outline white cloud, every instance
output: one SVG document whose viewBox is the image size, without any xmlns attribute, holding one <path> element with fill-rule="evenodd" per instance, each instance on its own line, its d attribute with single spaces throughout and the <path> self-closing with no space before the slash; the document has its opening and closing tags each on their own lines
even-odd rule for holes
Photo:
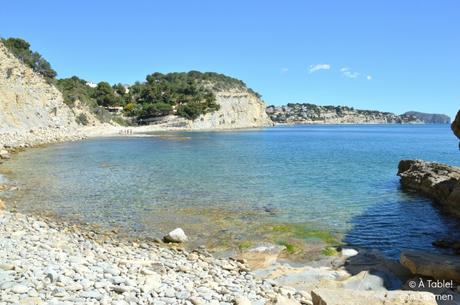
<svg viewBox="0 0 460 305">
<path fill-rule="evenodd" d="M 368 80 L 372 80 L 373 77 L 371 75 L 367 75 L 366 78 Z"/>
<path fill-rule="evenodd" d="M 348 67 L 344 67 L 340 69 L 340 71 L 344 77 L 351 78 L 353 79 L 358 77 L 360 74 L 361 73 L 351 71 Z"/>
<path fill-rule="evenodd" d="M 281 74 L 285 74 L 290 70 L 287 68 L 282 68 L 281 70 Z"/>
<path fill-rule="evenodd" d="M 310 65 L 309 72 L 309 73 L 313 73 L 320 70 L 328 70 L 332 67 L 328 64 L 316 64 L 314 65 Z"/>
</svg>

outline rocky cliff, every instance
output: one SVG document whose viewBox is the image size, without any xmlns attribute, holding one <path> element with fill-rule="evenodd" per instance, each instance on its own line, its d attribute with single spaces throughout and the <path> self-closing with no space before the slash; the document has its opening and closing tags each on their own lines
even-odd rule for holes
<svg viewBox="0 0 460 305">
<path fill-rule="evenodd" d="M 410 123 L 414 124 L 426 122 L 422 119 L 414 115 L 397 115 L 393 113 L 370 110 L 365 110 L 355 109 L 351 107 L 343 106 L 322 106 L 306 103 L 292 103 L 285 106 L 268 106 L 266 112 L 275 123 L 300 124 L 379 124 L 396 123 L 403 124 Z"/>
<path fill-rule="evenodd" d="M 453 122 L 451 126 L 452 130 L 456 136 L 460 139 L 460 110 L 459 110 L 454 121 Z"/>
<path fill-rule="evenodd" d="M 223 91 L 215 92 L 216 98 L 216 103 L 220 105 L 219 110 L 201 115 L 196 120 L 190 120 L 174 115 L 170 115 L 159 119 L 146 129 L 189 130 L 214 130 L 237 129 L 264 127 L 273 125 L 265 110 L 267 105 L 252 92 L 246 89 L 238 88 Z"/>
<path fill-rule="evenodd" d="M 411 116 L 427 124 L 450 124 L 451 120 L 449 116 L 442 114 L 437 114 L 425 113 L 414 111 L 404 112 L 403 116 L 407 117 L 411 117 Z"/>
<path fill-rule="evenodd" d="M 433 162 L 428 162 L 420 160 L 403 160 L 399 162 L 398 170 L 398 174 L 401 178 L 400 182 L 403 187 L 407 189 L 413 190 L 421 194 L 431 198 L 449 211 L 458 216 L 460 216 L 460 168 Z"/>
<path fill-rule="evenodd" d="M 62 94 L 54 86 L 49 84 L 45 79 L 37 74 L 30 68 L 26 66 L 7 50 L 5 46 L 0 41 L 0 146 L 15 147 L 51 142 L 55 139 L 74 135 L 76 134 L 77 126 L 73 112 L 63 102 Z"/>
</svg>

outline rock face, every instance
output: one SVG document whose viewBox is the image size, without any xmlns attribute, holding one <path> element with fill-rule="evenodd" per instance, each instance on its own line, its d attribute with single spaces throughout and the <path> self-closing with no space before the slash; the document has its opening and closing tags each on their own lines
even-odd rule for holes
<svg viewBox="0 0 460 305">
<path fill-rule="evenodd" d="M 437 305 L 436 299 L 434 294 L 427 292 L 401 291 L 376 292 L 366 291 L 360 291 L 349 289 L 320 289 L 312 291 L 313 305 L 379 305 Z"/>
<path fill-rule="evenodd" d="M 450 124 L 451 120 L 449 116 L 442 114 L 437 114 L 425 113 L 414 111 L 404 112 L 403 116 L 409 117 L 411 116 L 427 124 Z"/>
<path fill-rule="evenodd" d="M 220 109 L 214 112 L 201 115 L 195 120 L 188 120 L 184 118 L 173 115 L 169 115 L 159 119 L 156 123 L 145 128 L 147 130 L 215 130 L 238 129 L 252 128 L 272 126 L 273 123 L 265 112 L 266 106 L 264 102 L 254 94 L 245 89 L 235 89 L 231 90 L 216 92 L 216 102 L 220 105 Z"/>
<path fill-rule="evenodd" d="M 67 105 L 64 105 L 62 95 L 57 88 L 51 85 L 42 77 L 26 66 L 7 50 L 5 46 L 0 41 L 0 143 L 4 146 L 19 146 L 24 143 L 31 142 L 35 144 L 42 142 L 48 142 L 53 138 L 71 134 L 76 131 L 77 126 L 74 115 Z"/>
<path fill-rule="evenodd" d="M 459 110 L 454 121 L 453 121 L 451 126 L 452 130 L 456 136 L 460 139 L 460 110 Z"/>
<path fill-rule="evenodd" d="M 426 276 L 441 280 L 452 280 L 460 284 L 460 257 L 451 255 L 447 255 L 435 254 L 417 251 L 406 251 L 401 253 L 400 260 L 401 264 L 406 267 L 415 275 L 419 275 Z"/>
<path fill-rule="evenodd" d="M 423 195 L 428 196 L 451 212 L 460 217 L 460 168 L 432 162 L 428 162 L 420 160 L 403 160 L 399 162 L 398 171 L 398 175 L 401 177 L 400 181 L 403 187 L 417 192 Z"/>
<path fill-rule="evenodd" d="M 306 103 L 294 103 L 278 107 L 272 106 L 267 107 L 266 112 L 275 123 L 302 124 L 375 124 L 398 123 L 423 123 L 423 121 L 413 116 L 398 115 L 388 112 L 384 112 L 369 110 L 360 110 L 345 106 L 322 106 Z"/>
</svg>

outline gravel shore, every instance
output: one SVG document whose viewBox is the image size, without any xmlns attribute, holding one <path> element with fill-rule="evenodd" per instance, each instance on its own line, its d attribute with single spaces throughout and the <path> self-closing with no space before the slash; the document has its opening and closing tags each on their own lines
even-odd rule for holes
<svg viewBox="0 0 460 305">
<path fill-rule="evenodd" d="M 291 288 L 279 287 L 268 281 L 256 280 L 244 263 L 228 259 L 216 259 L 203 248 L 189 252 L 177 246 L 169 247 L 152 241 L 140 242 L 126 241 L 107 234 L 97 234 L 92 231 L 20 214 L 0 210 L 0 304 L 163 304 L 245 304 L 300 304 L 300 299 L 306 304 L 311 304 L 308 296 L 302 295 Z"/>
</svg>

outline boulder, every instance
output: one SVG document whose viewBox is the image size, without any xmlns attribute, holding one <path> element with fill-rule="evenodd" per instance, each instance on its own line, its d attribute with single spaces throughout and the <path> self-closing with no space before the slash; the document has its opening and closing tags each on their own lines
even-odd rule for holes
<svg viewBox="0 0 460 305">
<path fill-rule="evenodd" d="M 460 217 L 460 168 L 433 162 L 428 162 L 420 160 L 401 160 L 398 167 L 398 174 L 401 178 L 400 182 L 404 188 L 412 190 L 431 198 L 438 203 L 454 214 Z"/>
<path fill-rule="evenodd" d="M 358 255 L 359 252 L 357 250 L 350 248 L 343 248 L 341 251 L 341 256 L 346 257 L 352 257 Z"/>
<path fill-rule="evenodd" d="M 452 130 L 455 135 L 460 139 L 460 110 L 459 110 L 454 121 L 452 122 L 451 127 Z"/>
<path fill-rule="evenodd" d="M 8 151 L 4 149 L 0 149 L 0 159 L 9 159 L 11 157 Z"/>
<path fill-rule="evenodd" d="M 400 263 L 411 271 L 413 274 L 431 277 L 435 279 L 444 280 L 452 280 L 460 284 L 460 257 L 458 256 L 438 254 L 421 252 L 422 251 L 405 251 L 401 253 L 400 259 Z"/>
<path fill-rule="evenodd" d="M 352 289 L 334 289 L 320 288 L 322 289 L 313 290 L 312 295 L 313 305 L 394 305 L 437 305 L 436 299 L 434 294 L 427 292 L 404 291 L 400 290 L 383 292 L 363 291 L 359 291 Z"/>
<path fill-rule="evenodd" d="M 182 243 L 187 241 L 188 239 L 188 238 L 184 231 L 181 228 L 177 228 L 175 229 L 167 234 L 167 235 L 163 237 L 164 242 Z"/>
</svg>

